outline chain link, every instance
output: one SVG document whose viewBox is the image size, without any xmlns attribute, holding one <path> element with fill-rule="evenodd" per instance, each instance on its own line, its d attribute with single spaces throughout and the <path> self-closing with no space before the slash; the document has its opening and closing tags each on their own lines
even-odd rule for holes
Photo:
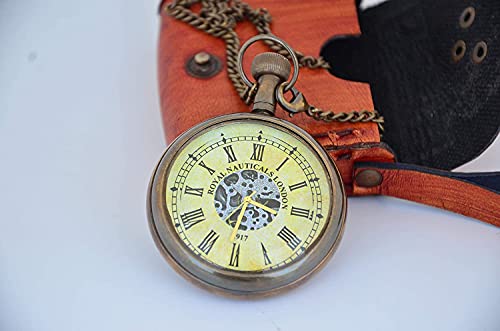
<svg viewBox="0 0 500 331">
<path fill-rule="evenodd" d="M 383 126 L 384 120 L 382 116 L 376 110 L 370 111 L 369 110 L 353 111 L 347 113 L 343 112 L 335 113 L 331 111 L 325 111 L 315 107 L 311 106 L 306 113 L 311 117 L 319 121 L 332 122 L 348 122 L 355 123 L 360 122 L 364 123 L 367 122 L 371 122 L 376 123 L 381 133 L 385 131 Z"/>
<path fill-rule="evenodd" d="M 258 87 L 255 83 L 251 88 L 244 84 L 238 71 L 238 54 L 240 47 L 240 41 L 235 29 L 237 23 L 245 20 L 251 22 L 259 34 L 272 34 L 271 25 L 272 17 L 266 9 L 253 9 L 247 4 L 239 0 L 175 0 L 165 7 L 166 14 L 224 41 L 226 46 L 227 74 L 239 95 L 246 104 L 251 103 Z M 306 113 L 314 119 L 329 122 L 335 121 L 340 122 L 373 122 L 378 124 L 380 130 L 383 131 L 383 117 L 376 111 L 367 110 L 335 113 L 331 111 L 327 111 L 311 106 Z M 321 57 L 315 57 L 295 51 L 300 66 L 312 69 L 329 69 L 329 64 Z M 265 44 L 272 50 L 290 59 L 288 52 L 279 44 L 266 40 Z M 197 14 L 190 9 L 195 4 L 201 4 L 201 10 Z"/>
</svg>

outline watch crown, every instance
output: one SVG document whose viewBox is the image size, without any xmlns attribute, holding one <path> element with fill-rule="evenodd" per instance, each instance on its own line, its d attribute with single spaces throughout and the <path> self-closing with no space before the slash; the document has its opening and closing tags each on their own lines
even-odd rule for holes
<svg viewBox="0 0 500 331">
<path fill-rule="evenodd" d="M 277 53 L 266 52 L 257 55 L 252 62 L 251 71 L 253 76 L 258 83 L 258 88 L 255 94 L 252 111 L 257 113 L 261 113 L 270 115 L 274 115 L 276 106 L 276 102 L 275 93 L 277 86 L 287 80 L 291 71 L 291 66 L 288 60 L 283 56 Z"/>
<path fill-rule="evenodd" d="M 266 52 L 257 55 L 252 61 L 251 72 L 253 77 L 257 80 L 264 75 L 274 75 L 280 78 L 282 82 L 287 80 L 291 72 L 291 65 L 287 58 L 277 53 L 270 52 Z"/>
</svg>

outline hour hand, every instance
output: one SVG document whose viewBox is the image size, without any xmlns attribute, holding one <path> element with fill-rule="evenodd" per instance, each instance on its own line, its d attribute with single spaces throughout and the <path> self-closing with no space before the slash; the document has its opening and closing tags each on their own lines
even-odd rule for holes
<svg viewBox="0 0 500 331">
<path fill-rule="evenodd" d="M 238 206 L 232 210 L 232 211 L 223 221 L 225 222 L 233 215 L 244 205 L 247 200 L 251 198 L 256 192 L 254 190 L 249 196 L 244 198 L 242 203 Z"/>
<path fill-rule="evenodd" d="M 241 204 L 235 208 L 233 210 L 223 221 L 225 222 L 239 210 L 243 205 L 243 203 Z"/>
<path fill-rule="evenodd" d="M 246 199 L 242 206 L 240 213 L 238 217 L 235 225 L 230 237 L 230 241 L 234 241 L 235 238 L 241 224 L 244 214 L 249 203 L 248 203 Z"/>
</svg>

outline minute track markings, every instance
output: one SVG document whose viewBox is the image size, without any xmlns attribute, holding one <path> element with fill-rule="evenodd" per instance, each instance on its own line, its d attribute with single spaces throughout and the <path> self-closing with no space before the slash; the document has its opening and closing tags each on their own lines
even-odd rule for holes
<svg viewBox="0 0 500 331">
<path fill-rule="evenodd" d="M 285 145 L 291 146 L 287 142 L 280 139 L 276 137 L 271 137 L 276 140 L 266 138 L 262 138 L 260 142 L 269 145 L 273 146 L 284 152 L 288 154 L 293 150 L 291 154 L 292 159 L 296 161 L 296 162 L 302 170 L 312 169 L 308 162 L 297 149 L 294 150 L 295 147 L 291 147 L 287 148 Z M 195 152 L 191 153 L 193 157 L 199 160 L 205 155 L 207 154 L 207 150 L 212 150 L 216 149 L 224 144 L 219 140 L 196 153 Z M 226 144 L 231 142 L 240 141 L 254 141 L 258 138 L 254 136 L 237 136 L 235 137 L 228 138 Z M 192 167 L 193 162 L 186 161 L 180 169 L 185 170 L 189 173 Z"/>
<path fill-rule="evenodd" d="M 175 196 L 179 194 L 191 172 L 198 163 L 205 155 L 221 147 L 230 143 L 238 142 L 253 141 L 270 146 L 287 154 L 301 170 L 306 176 L 308 183 L 309 179 L 316 178 L 315 172 L 305 157 L 299 151 L 295 146 L 291 145 L 287 142 L 277 137 L 271 137 L 271 139 L 262 136 L 260 140 L 256 136 L 250 135 L 226 138 L 225 144 L 220 139 L 209 145 L 205 144 L 197 148 L 185 162 L 181 165 L 182 175 L 177 177 L 175 181 L 179 190 L 173 193 L 173 199 L 172 203 L 176 202 Z M 301 241 L 300 249 L 298 249 L 284 260 L 278 262 L 268 268 L 273 269 L 277 268 L 295 260 L 312 242 L 315 237 L 319 224 L 316 217 L 312 228 L 305 240 Z M 310 185 L 312 195 L 317 197 L 313 199 L 316 213 L 320 213 L 321 208 L 317 208 L 321 205 L 321 190 L 316 181 Z M 189 237 L 187 237 L 182 228 L 177 228 L 180 236 L 188 247 L 193 248 L 201 243 L 192 244 Z M 195 248 L 194 252 L 208 262 L 213 264 L 215 263 L 205 258 L 205 254 L 199 254 Z M 174 206 L 175 210 L 174 214 L 177 214 L 177 208 Z M 172 215 L 174 220 L 179 218 Z"/>
<path fill-rule="evenodd" d="M 202 157 L 222 144 L 219 142 L 208 145 L 204 144 L 197 147 L 192 153 L 188 154 L 188 157 L 185 161 L 181 166 L 180 171 L 186 171 L 186 176 L 181 176 L 177 175 L 174 181 L 176 186 L 180 188 L 184 186 L 185 181 L 191 171 Z M 181 239 L 187 246 L 189 248 L 198 255 L 200 255 L 196 249 L 196 244 L 192 244 L 189 239 L 180 226 L 180 218 L 178 212 L 179 212 L 177 204 L 178 204 L 178 194 L 181 190 L 179 189 L 172 193 L 172 217 L 176 226 L 179 235 Z M 206 259 L 206 261 L 213 264 L 210 260 Z"/>
<path fill-rule="evenodd" d="M 273 146 L 286 153 L 291 154 L 292 159 L 295 161 L 308 177 L 313 177 L 315 171 L 305 171 L 312 168 L 308 162 L 295 147 L 291 148 L 291 147 L 287 142 L 273 136 L 275 140 L 264 138 L 260 139 L 262 143 Z M 223 144 L 220 140 L 207 146 L 202 150 L 203 145 L 197 149 L 198 153 L 192 153 L 190 159 L 194 159 L 198 160 L 210 151 L 214 150 L 223 145 Z M 189 174 L 193 166 L 193 162 L 187 160 L 184 164 L 181 169 L 188 173 L 179 180 L 180 186 L 185 181 L 185 177 Z M 254 141 L 258 138 L 254 136 L 238 136 L 227 139 L 227 142 L 240 141 Z M 314 195 L 321 196 L 321 191 L 317 185 L 314 185 L 315 190 L 313 192 L 313 188 L 311 185 L 311 190 Z M 289 149 L 284 145 L 290 146 Z"/>
</svg>

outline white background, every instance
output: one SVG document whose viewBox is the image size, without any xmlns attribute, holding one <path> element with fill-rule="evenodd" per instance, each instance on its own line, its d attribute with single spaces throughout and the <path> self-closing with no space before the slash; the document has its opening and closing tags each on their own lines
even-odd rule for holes
<svg viewBox="0 0 500 331">
<path fill-rule="evenodd" d="M 279 296 L 257 301 L 235 300 L 215 296 L 192 285 L 176 274 L 163 260 L 153 244 L 146 222 L 145 199 L 150 172 L 165 147 L 160 120 L 156 78 L 157 1 L 30 1 L 0 0 L 0 331 L 108 330 L 411 330 L 500 330 L 500 229 L 451 213 L 390 198 L 377 197 L 350 199 L 346 232 L 338 252 L 325 269 L 299 288 Z M 499 170 L 500 144 L 498 140 L 481 158 L 462 168 L 475 171 Z"/>
</svg>

